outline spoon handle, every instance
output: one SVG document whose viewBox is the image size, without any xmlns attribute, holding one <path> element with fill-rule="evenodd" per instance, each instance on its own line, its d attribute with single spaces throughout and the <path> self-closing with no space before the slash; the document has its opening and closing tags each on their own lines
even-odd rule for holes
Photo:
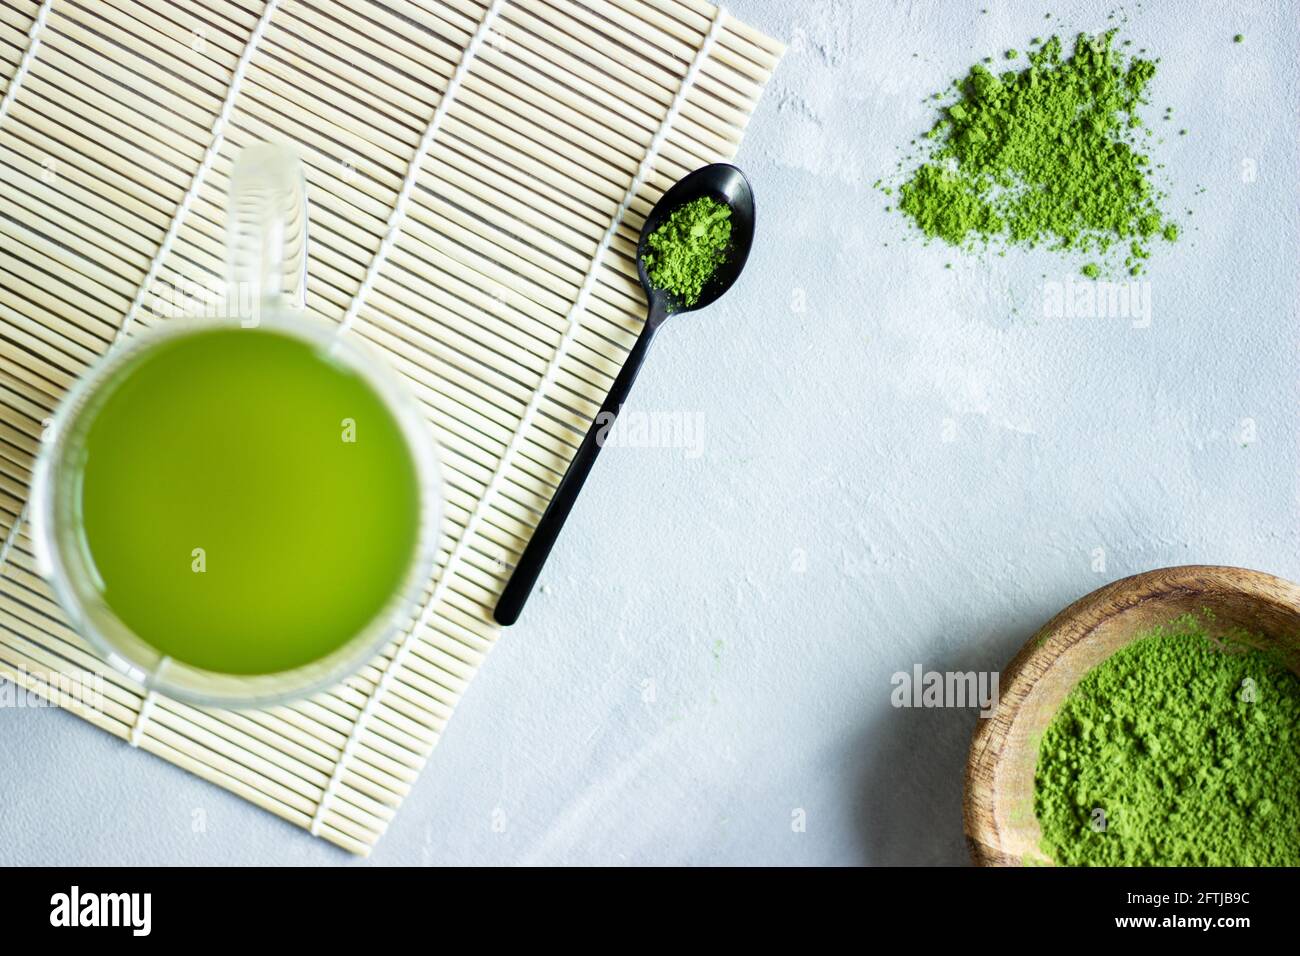
<svg viewBox="0 0 1300 956">
<path fill-rule="evenodd" d="M 522 554 L 493 612 L 496 622 L 508 626 L 516 621 L 579 494 L 613 422 L 626 398 L 646 356 L 652 339 L 664 316 L 660 303 L 652 302 L 650 315 L 590 428 L 569 465 L 530 540 Z"/>
</svg>

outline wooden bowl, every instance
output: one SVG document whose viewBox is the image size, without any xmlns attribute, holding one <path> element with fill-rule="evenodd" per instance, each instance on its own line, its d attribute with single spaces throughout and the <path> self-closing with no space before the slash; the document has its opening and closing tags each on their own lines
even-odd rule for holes
<svg viewBox="0 0 1300 956">
<path fill-rule="evenodd" d="M 1261 636 L 1261 645 L 1280 648 L 1300 674 L 1300 585 L 1260 572 L 1231 567 L 1185 566 L 1155 570 L 1120 580 L 1087 595 L 1062 611 L 1025 644 L 1000 677 L 998 706 L 992 717 L 980 721 L 973 737 L 965 778 L 964 828 L 975 863 L 988 866 L 1052 864 L 1039 848 L 1041 832 L 1032 806 L 1039 738 L 1071 689 L 1092 667 L 1154 626 L 1166 624 L 1184 614 L 1210 610 L 1214 617 L 1206 625 L 1211 634 L 1239 629 Z"/>
</svg>

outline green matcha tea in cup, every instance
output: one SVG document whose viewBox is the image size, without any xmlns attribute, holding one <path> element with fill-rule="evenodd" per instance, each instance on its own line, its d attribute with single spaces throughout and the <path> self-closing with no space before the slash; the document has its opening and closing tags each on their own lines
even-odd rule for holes
<svg viewBox="0 0 1300 956">
<path fill-rule="evenodd" d="M 442 504 L 436 451 L 426 418 L 395 374 L 348 335 L 304 316 L 307 211 L 303 176 L 297 157 L 285 147 L 263 144 L 245 149 L 232 170 L 227 232 L 230 283 L 221 316 L 173 318 L 116 343 L 65 396 L 44 439 L 33 480 L 32 515 L 37 561 L 75 627 L 113 666 L 153 690 L 202 704 L 240 706 L 276 702 L 321 688 L 360 667 L 411 616 L 433 563 Z"/>
</svg>

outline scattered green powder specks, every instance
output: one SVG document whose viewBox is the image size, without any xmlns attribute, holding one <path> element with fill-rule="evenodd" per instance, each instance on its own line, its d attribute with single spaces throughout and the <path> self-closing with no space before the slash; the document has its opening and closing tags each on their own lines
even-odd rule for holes
<svg viewBox="0 0 1300 956">
<path fill-rule="evenodd" d="M 1170 236 L 1158 202 L 1165 196 L 1152 185 L 1153 164 L 1141 147 L 1151 135 L 1137 114 L 1157 67 L 1151 59 L 1125 57 L 1112 46 L 1114 30 L 1096 36 L 1078 35 L 1072 55 L 1065 55 L 1059 37 L 1050 37 L 1029 54 L 1027 68 L 997 73 L 977 63 L 955 87 L 955 97 L 926 138 L 918 167 L 906 174 L 897 205 L 928 237 L 966 248 L 995 241 L 1022 246 L 1041 245 L 1101 258 L 1110 267 L 1107 250 L 1127 248 L 1131 241 Z M 1128 262 L 1128 269 L 1137 275 L 1142 265 Z"/>
<path fill-rule="evenodd" d="M 709 197 L 701 197 L 676 209 L 646 240 L 647 249 L 642 258 L 652 285 L 671 293 L 681 306 L 691 306 L 698 302 L 701 292 L 718 267 L 726 260 L 731 235 L 730 206 Z"/>
<path fill-rule="evenodd" d="M 1300 679 L 1272 656 L 1242 644 L 1213 642 L 1199 617 L 1189 615 L 1126 646 L 1085 675 L 1066 700 L 1041 739 L 1035 782 L 1034 808 L 1042 830 L 1041 848 L 1056 863 L 1071 865 L 1297 865 L 1300 858 Z"/>
</svg>

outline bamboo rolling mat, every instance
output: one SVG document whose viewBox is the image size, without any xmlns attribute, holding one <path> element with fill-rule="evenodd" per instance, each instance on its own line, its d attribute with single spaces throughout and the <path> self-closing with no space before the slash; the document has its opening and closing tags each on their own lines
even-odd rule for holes
<svg viewBox="0 0 1300 956">
<path fill-rule="evenodd" d="M 351 851 L 367 854 L 392 818 L 498 632 L 490 609 L 641 326 L 645 304 L 634 269 L 635 240 L 645 213 L 674 180 L 702 164 L 730 158 L 784 47 L 701 0 L 383 0 L 48 0 L 0 2 L 0 582 L 0 673 L 129 741 Z M 408 378 L 440 441 L 447 502 L 438 564 L 418 616 L 361 672 L 324 694 L 267 710 L 204 710 L 157 695 L 108 670 L 69 627 L 34 563 L 25 498 L 42 431 L 64 390 L 115 341 L 173 316 L 184 290 L 216 288 L 224 276 L 224 204 L 231 165 L 241 147 L 266 139 L 292 140 L 303 154 L 312 208 L 308 309 L 364 339 Z M 93 707 L 75 692 L 79 680 L 95 681 Z"/>
</svg>

